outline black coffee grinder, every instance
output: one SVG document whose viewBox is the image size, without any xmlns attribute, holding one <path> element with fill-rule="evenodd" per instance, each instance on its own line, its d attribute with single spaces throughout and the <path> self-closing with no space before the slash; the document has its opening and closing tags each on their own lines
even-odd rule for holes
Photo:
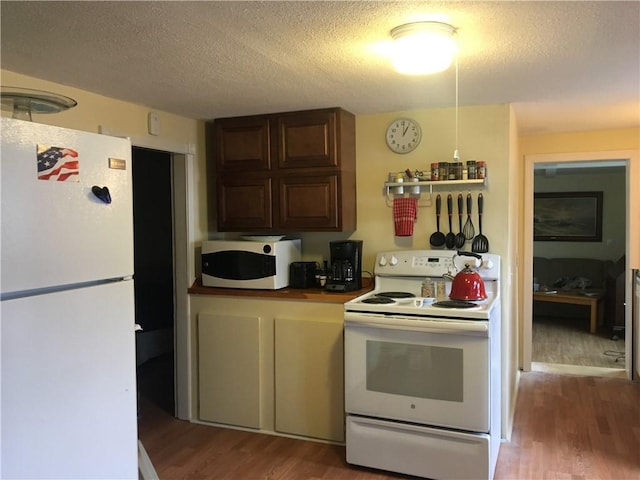
<svg viewBox="0 0 640 480">
<path fill-rule="evenodd" d="M 347 240 L 343 241 L 330 241 L 330 256 L 331 260 L 330 265 L 329 274 L 326 285 L 327 291 L 344 292 L 358 290 L 362 288 L 362 249 L 363 241 L 359 240 Z"/>
</svg>

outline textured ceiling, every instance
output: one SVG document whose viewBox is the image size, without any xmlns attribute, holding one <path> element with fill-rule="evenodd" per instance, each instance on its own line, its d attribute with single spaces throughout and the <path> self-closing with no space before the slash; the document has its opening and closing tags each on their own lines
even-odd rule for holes
<svg viewBox="0 0 640 480">
<path fill-rule="evenodd" d="M 332 106 L 340 106 L 356 114 L 364 114 L 451 106 L 455 104 L 455 69 L 427 77 L 406 77 L 393 72 L 386 51 L 392 27 L 412 21 L 431 19 L 444 20 L 458 28 L 459 58 L 459 105 L 514 104 L 522 133 L 637 127 L 640 123 L 640 2 L 528 2 L 390 2 L 380 1 L 226 2 L 18 2 L 0 1 L 2 68 L 192 118 L 201 119 Z"/>
</svg>

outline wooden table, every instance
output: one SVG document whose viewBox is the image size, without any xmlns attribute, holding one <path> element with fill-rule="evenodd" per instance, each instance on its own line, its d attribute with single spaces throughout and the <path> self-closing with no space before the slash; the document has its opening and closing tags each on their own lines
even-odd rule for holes
<svg viewBox="0 0 640 480">
<path fill-rule="evenodd" d="M 604 294 L 600 292 L 596 292 L 587 294 L 579 292 L 549 291 L 551 292 L 534 292 L 532 300 L 537 301 L 581 305 L 586 305 L 590 307 L 590 333 L 595 333 L 597 325 L 603 323 L 604 307 Z"/>
</svg>

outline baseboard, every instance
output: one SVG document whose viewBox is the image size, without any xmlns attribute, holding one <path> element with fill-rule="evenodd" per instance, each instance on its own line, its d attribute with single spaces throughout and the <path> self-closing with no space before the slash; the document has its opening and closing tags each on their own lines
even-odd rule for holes
<svg viewBox="0 0 640 480">
<path fill-rule="evenodd" d="M 138 450 L 139 480 L 160 480 L 153 465 L 141 441 L 138 439 Z"/>
<path fill-rule="evenodd" d="M 509 412 L 507 416 L 507 423 L 503 430 L 503 435 L 502 442 L 510 442 L 513 429 L 514 422 L 517 402 L 519 389 L 519 384 L 521 376 L 521 370 L 517 370 L 516 373 L 513 390 L 511 395 L 512 401 L 509 407 Z"/>
</svg>

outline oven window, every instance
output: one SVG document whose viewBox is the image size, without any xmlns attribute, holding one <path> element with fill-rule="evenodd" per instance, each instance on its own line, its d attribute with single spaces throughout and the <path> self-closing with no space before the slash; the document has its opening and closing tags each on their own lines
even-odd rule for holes
<svg viewBox="0 0 640 480">
<path fill-rule="evenodd" d="M 367 390 L 399 395 L 458 402 L 463 402 L 463 350 L 459 348 L 442 347 L 434 346 L 387 342 L 368 340 L 366 346 Z"/>
</svg>

